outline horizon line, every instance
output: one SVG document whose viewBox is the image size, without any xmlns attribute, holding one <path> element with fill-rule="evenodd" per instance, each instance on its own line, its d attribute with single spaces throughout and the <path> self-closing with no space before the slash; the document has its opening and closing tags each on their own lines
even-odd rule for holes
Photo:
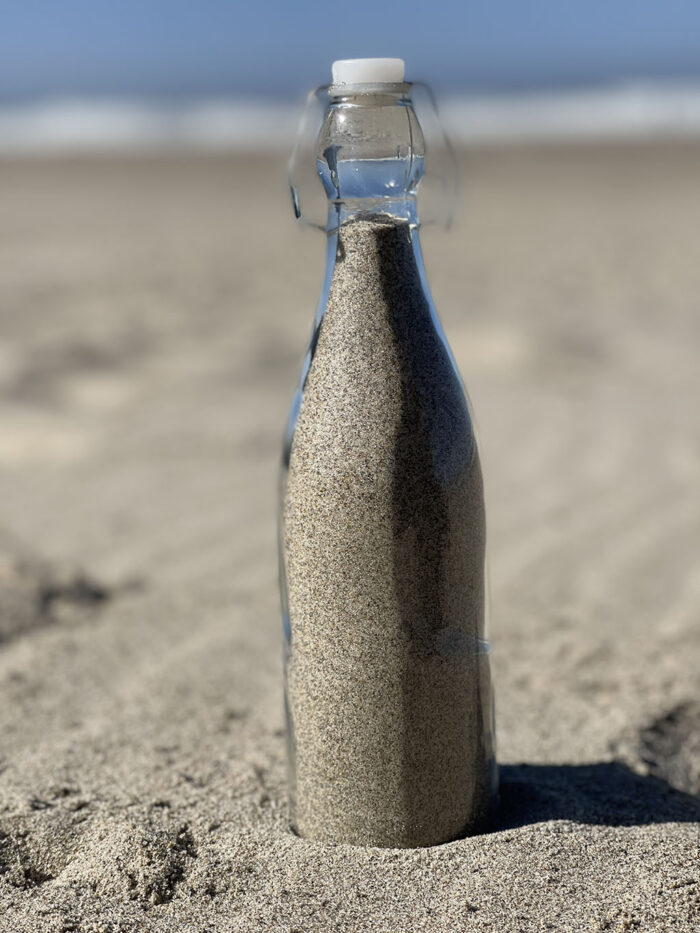
<svg viewBox="0 0 700 933">
<path fill-rule="evenodd" d="M 299 102 L 282 102 L 240 94 L 173 100 L 130 95 L 57 95 L 26 102 L 0 102 L 0 155 L 102 152 L 252 150 L 263 148 L 290 149 L 301 113 Z M 457 146 L 493 142 L 658 138 L 671 136 L 694 137 L 700 135 L 700 78 L 680 81 L 658 80 L 622 81 L 613 84 L 514 92 L 454 92 L 439 96 L 440 115 L 450 138 Z"/>
</svg>

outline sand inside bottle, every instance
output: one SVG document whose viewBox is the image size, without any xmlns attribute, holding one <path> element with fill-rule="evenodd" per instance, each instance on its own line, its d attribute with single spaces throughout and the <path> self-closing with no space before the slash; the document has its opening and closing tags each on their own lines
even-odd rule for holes
<svg viewBox="0 0 700 933">
<path fill-rule="evenodd" d="M 489 660 L 483 636 L 485 519 L 480 464 L 465 395 L 445 345 L 436 328 L 415 261 L 409 224 L 386 215 L 362 215 L 340 226 L 335 269 L 292 440 L 282 506 L 282 544 L 291 635 L 286 684 L 292 754 L 291 818 L 298 833 L 321 841 L 404 847 L 437 844 L 482 827 L 488 810 L 491 727 Z"/>
</svg>

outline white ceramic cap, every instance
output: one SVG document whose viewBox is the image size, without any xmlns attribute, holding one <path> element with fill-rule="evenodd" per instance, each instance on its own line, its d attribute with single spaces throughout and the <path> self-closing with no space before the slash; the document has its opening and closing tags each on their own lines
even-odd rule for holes
<svg viewBox="0 0 700 933">
<path fill-rule="evenodd" d="M 405 66 L 403 59 L 393 58 L 359 58 L 334 61 L 332 68 L 333 85 L 344 85 L 388 83 L 400 83 L 404 82 Z"/>
</svg>

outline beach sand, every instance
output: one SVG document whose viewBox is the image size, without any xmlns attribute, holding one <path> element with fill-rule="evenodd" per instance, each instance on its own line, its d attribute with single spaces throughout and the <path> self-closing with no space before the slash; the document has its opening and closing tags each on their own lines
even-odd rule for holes
<svg viewBox="0 0 700 933">
<path fill-rule="evenodd" d="M 310 844 L 287 831 L 275 515 L 280 438 L 315 310 L 324 262 L 323 235 L 295 228 L 285 189 L 283 159 L 236 156 L 6 160 L 0 164 L 0 600 L 0 930 L 10 933 L 127 933 L 134 931 L 373 931 L 696 931 L 700 926 L 700 689 L 700 431 L 698 419 L 700 144 L 661 143 L 476 149 L 463 157 L 463 200 L 456 230 L 425 232 L 424 249 L 435 301 L 476 410 L 486 485 L 492 594 L 491 617 L 502 806 L 494 832 L 431 849 L 386 850 Z"/>
</svg>

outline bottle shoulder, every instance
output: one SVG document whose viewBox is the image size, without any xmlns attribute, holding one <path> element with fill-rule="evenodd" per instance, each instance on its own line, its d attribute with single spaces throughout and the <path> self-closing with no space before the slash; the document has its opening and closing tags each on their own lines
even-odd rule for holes
<svg viewBox="0 0 700 933">
<path fill-rule="evenodd" d="M 471 463 L 476 447 L 469 408 L 463 385 L 425 283 L 419 246 L 407 223 L 383 216 L 349 221 L 338 230 L 334 264 L 306 358 L 301 384 L 292 409 L 285 458 L 288 462 L 294 447 L 304 448 L 303 458 L 313 456 L 313 443 L 324 449 L 326 457 L 390 460 L 398 446 L 420 442 L 431 453 L 437 475 L 454 476 Z"/>
<path fill-rule="evenodd" d="M 440 335 L 433 331 L 429 339 L 425 334 L 414 344 L 413 340 L 379 342 L 365 339 L 349 348 L 327 332 L 324 339 L 323 324 L 305 380 L 296 397 L 291 416 L 287 460 L 294 456 L 310 470 L 353 470 L 356 466 L 366 477 L 388 468 L 411 449 L 421 447 L 428 457 L 436 477 L 445 482 L 470 467 L 476 453 L 476 442 L 467 399 L 458 373 Z"/>
</svg>

